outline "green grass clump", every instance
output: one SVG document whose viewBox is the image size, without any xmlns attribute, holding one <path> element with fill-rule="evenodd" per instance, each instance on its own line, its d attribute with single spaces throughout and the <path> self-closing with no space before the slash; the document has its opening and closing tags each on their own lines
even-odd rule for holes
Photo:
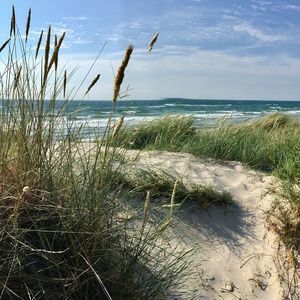
<svg viewBox="0 0 300 300">
<path fill-rule="evenodd" d="M 177 179 L 173 176 L 163 171 L 143 170 L 138 170 L 132 174 L 125 176 L 121 179 L 122 183 L 131 191 L 131 194 L 138 198 L 145 197 L 145 191 L 150 191 L 151 199 L 160 203 L 169 203 L 173 193 L 174 193 L 174 202 L 177 204 L 181 204 L 185 202 L 192 202 L 197 204 L 200 208 L 207 209 L 213 206 L 227 206 L 233 202 L 231 195 L 227 192 L 217 191 L 213 186 L 196 184 L 189 187 L 180 179 Z"/>
<path fill-rule="evenodd" d="M 119 140 L 121 145 L 131 149 L 165 149 L 177 151 L 176 150 L 182 143 L 195 135 L 196 129 L 193 123 L 194 123 L 193 117 L 177 116 L 165 116 L 163 118 L 140 124 L 137 128 L 128 128 L 122 129 L 119 136 Z"/>
<path fill-rule="evenodd" d="M 23 39 L 16 24 L 15 12 L 13 7 L 9 40 L 0 46 L 1 58 L 0 95 L 1 107 L 0 122 L 0 299 L 165 299 L 171 288 L 181 280 L 188 256 L 187 251 L 175 254 L 160 242 L 168 238 L 169 219 L 158 221 L 155 227 L 144 218 L 143 222 L 148 226 L 139 229 L 140 219 L 128 219 L 126 208 L 122 195 L 122 189 L 112 171 L 115 151 L 107 153 L 112 144 L 107 141 L 111 134 L 111 120 L 116 99 L 112 106 L 112 115 L 108 123 L 105 137 L 96 144 L 91 152 L 80 139 L 80 131 L 85 128 L 74 128 L 68 113 L 68 104 L 74 96 L 75 89 L 69 88 L 69 81 L 73 73 L 61 68 L 58 63 L 59 50 L 65 36 L 64 34 L 59 38 L 52 36 L 50 26 L 44 40 L 46 44 L 42 48 L 43 31 L 33 54 L 27 38 L 30 31 L 31 9 L 26 23 L 26 34 Z M 83 80 L 82 85 L 88 92 L 96 82 L 97 76 L 88 87 Z M 123 79 L 125 68 L 124 63 L 119 77 Z M 121 80 L 116 83 L 120 89 Z M 59 104 L 57 99 L 64 99 Z"/>
</svg>

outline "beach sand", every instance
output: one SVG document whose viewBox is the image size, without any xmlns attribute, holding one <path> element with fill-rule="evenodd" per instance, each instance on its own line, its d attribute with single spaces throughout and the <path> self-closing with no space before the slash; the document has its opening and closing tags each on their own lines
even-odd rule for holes
<svg viewBox="0 0 300 300">
<path fill-rule="evenodd" d="M 131 168 L 149 168 L 155 170 L 162 170 L 182 179 L 188 185 L 195 184 L 211 184 L 218 190 L 226 190 L 232 195 L 235 203 L 227 208 L 212 208 L 207 211 L 200 210 L 197 204 L 184 205 L 176 215 L 173 230 L 172 246 L 184 249 L 194 248 L 193 261 L 189 270 L 190 274 L 184 286 L 179 286 L 170 299 L 259 299 L 271 300 L 292 298 L 285 298 L 286 291 L 282 284 L 284 276 L 278 268 L 278 251 L 279 243 L 276 235 L 267 226 L 265 212 L 271 208 L 273 197 L 271 191 L 276 185 L 276 178 L 248 169 L 238 162 L 223 162 L 210 159 L 201 159 L 189 154 L 158 151 L 127 151 L 125 156 L 135 158 L 131 164 Z M 299 299 L 297 295 L 293 299 Z"/>
</svg>

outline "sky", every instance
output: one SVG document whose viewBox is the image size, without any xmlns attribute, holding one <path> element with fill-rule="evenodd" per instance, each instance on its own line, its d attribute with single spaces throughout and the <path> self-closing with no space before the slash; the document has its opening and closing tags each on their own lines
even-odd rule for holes
<svg viewBox="0 0 300 300">
<path fill-rule="evenodd" d="M 0 43 L 4 42 L 9 34 L 11 4 L 15 5 L 17 22 L 20 31 L 24 32 L 28 8 L 32 8 L 32 20 L 30 34 L 30 43 L 35 44 L 42 29 L 46 30 L 51 23 L 53 32 L 59 35 L 66 31 L 66 37 L 60 52 L 60 65 L 66 64 L 69 69 L 78 68 L 70 83 L 74 87 L 78 86 L 89 69 L 98 53 L 105 43 L 103 51 L 87 78 L 90 82 L 97 74 L 101 74 L 100 80 L 88 95 L 89 100 L 108 100 L 112 98 L 114 73 L 118 69 L 127 45 L 134 45 L 134 50 L 123 83 L 123 91 L 128 85 L 130 89 L 127 99 L 156 99 L 177 97 L 203 99 L 274 100 L 300 100 L 300 0 L 84 0 L 42 0 L 2 0 L 0 15 Z M 147 52 L 148 44 L 157 31 L 161 33 L 151 53 Z"/>
</svg>

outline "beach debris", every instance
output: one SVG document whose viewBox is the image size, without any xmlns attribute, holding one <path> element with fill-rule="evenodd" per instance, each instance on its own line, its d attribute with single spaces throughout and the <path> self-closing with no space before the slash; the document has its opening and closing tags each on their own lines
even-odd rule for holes
<svg viewBox="0 0 300 300">
<path fill-rule="evenodd" d="M 235 288 L 238 288 L 232 283 L 234 282 L 226 281 L 225 284 L 225 288 L 221 288 L 220 291 L 221 293 L 225 293 L 227 292 L 231 293 L 234 292 Z"/>
<path fill-rule="evenodd" d="M 148 51 L 151 52 L 153 48 L 153 47 L 157 40 L 160 33 L 161 32 L 157 32 L 150 42 L 149 44 Z"/>
<path fill-rule="evenodd" d="M 22 191 L 22 195 L 27 194 L 30 192 L 30 187 L 28 186 L 24 186 L 26 187 L 23 187 Z"/>
<path fill-rule="evenodd" d="M 125 75 L 124 73 L 130 59 L 130 57 L 133 51 L 133 46 L 131 45 L 129 45 L 126 50 L 125 53 L 124 57 L 116 75 L 114 83 L 114 88 L 113 98 L 112 100 L 114 104 L 119 96 L 120 90 L 120 88 L 122 83 Z"/>
<path fill-rule="evenodd" d="M 91 83 L 88 88 L 85 94 L 86 96 L 88 94 L 92 87 L 96 84 L 99 79 L 101 74 L 98 74 Z"/>
<path fill-rule="evenodd" d="M 251 278 L 247 280 L 250 281 L 251 281 L 255 283 L 255 286 L 259 287 L 261 290 L 265 291 L 268 286 L 268 284 L 264 283 L 264 282 L 257 278 Z"/>
</svg>

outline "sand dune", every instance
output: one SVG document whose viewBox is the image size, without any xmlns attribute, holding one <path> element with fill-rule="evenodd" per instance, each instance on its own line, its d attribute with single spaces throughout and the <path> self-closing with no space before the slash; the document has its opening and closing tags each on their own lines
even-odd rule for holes
<svg viewBox="0 0 300 300">
<path fill-rule="evenodd" d="M 236 204 L 226 208 L 214 208 L 207 211 L 202 211 L 195 205 L 184 206 L 176 216 L 176 224 L 174 228 L 174 244 L 178 244 L 183 249 L 191 247 L 196 248 L 189 276 L 185 286 L 178 287 L 171 299 L 264 299 L 268 300 L 285 299 L 285 292 L 279 278 L 279 272 L 276 266 L 278 262 L 278 244 L 275 234 L 266 228 L 265 211 L 270 209 L 273 197 L 269 192 L 276 183 L 275 178 L 247 169 L 239 162 L 221 162 L 213 160 L 197 158 L 189 154 L 152 151 L 142 151 L 133 163 L 136 168 L 147 168 L 163 170 L 181 178 L 189 185 L 195 183 L 210 183 L 220 190 L 226 190 L 231 193 Z M 127 156 L 136 157 L 138 151 L 128 151 Z M 292 299 L 298 299 L 297 295 Z"/>
</svg>

